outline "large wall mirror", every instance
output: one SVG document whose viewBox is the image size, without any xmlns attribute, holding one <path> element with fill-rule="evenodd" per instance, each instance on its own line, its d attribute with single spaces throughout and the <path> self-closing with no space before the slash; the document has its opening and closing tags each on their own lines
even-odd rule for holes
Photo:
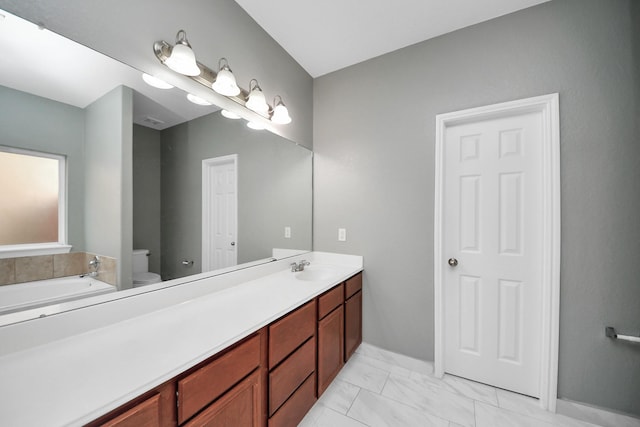
<svg viewBox="0 0 640 427">
<path fill-rule="evenodd" d="M 148 85 L 142 79 L 142 72 L 0 10 L 0 46 L 3 53 L 0 57 L 0 147 L 64 156 L 66 163 L 66 236 L 72 252 L 88 252 L 115 258 L 117 290 L 109 298 L 117 298 L 138 293 L 145 287 L 133 289 L 134 250 L 148 250 L 148 271 L 160 275 L 163 284 L 150 286 L 149 290 L 181 284 L 197 273 L 216 274 L 312 250 L 312 151 L 265 130 L 259 131 L 247 128 L 246 121 L 226 119 L 216 105 L 198 105 L 187 100 L 186 93 L 177 88 L 163 90 Z M 0 181 L 0 197 L 8 197 L 6 189 L 15 183 Z M 0 264 L 0 290 L 8 285 L 2 283 L 2 270 L 8 261 L 5 255 Z"/>
</svg>

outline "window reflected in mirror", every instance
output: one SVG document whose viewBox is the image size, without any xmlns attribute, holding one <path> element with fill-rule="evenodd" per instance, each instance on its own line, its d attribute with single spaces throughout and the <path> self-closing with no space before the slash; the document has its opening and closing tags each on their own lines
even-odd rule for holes
<svg viewBox="0 0 640 427">
<path fill-rule="evenodd" d="M 62 190 L 64 186 L 64 157 L 20 150 L 11 149 L 0 147 L 0 245 L 20 245 L 58 242 L 60 237 L 59 218 Z"/>
</svg>

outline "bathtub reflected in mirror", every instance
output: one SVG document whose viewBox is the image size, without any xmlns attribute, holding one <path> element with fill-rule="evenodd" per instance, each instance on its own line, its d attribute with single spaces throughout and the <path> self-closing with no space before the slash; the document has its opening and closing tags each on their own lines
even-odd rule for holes
<svg viewBox="0 0 640 427">
<path fill-rule="evenodd" d="M 8 285 L 0 286 L 0 315 L 6 315 L 20 311 L 35 309 L 49 305 L 59 304 L 87 297 L 100 295 L 115 292 L 117 287 L 90 277 L 77 276 L 72 276 Z"/>
</svg>

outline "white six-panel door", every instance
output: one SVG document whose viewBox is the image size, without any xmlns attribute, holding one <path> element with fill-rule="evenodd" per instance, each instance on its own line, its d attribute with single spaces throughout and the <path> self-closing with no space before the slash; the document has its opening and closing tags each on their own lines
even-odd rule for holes
<svg viewBox="0 0 640 427">
<path fill-rule="evenodd" d="M 557 393 L 560 300 L 560 164 L 559 97 L 556 93 L 436 115 L 434 226 L 434 374 L 441 378 L 446 372 L 538 397 L 541 408 L 555 412 Z"/>
<path fill-rule="evenodd" d="M 202 249 L 202 271 L 204 272 L 237 265 L 237 155 L 230 155 L 217 158 L 203 160 L 203 182 Z"/>
<path fill-rule="evenodd" d="M 542 187 L 542 114 L 536 111 L 514 116 L 481 120 L 446 128 L 444 155 L 444 194 L 443 253 L 448 265 L 444 269 L 445 372 L 536 397 L 540 394 L 541 315 Z"/>
</svg>

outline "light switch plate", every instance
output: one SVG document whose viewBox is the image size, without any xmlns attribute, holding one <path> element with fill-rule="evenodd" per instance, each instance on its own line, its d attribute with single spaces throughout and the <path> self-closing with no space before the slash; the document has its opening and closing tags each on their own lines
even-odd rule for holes
<svg viewBox="0 0 640 427">
<path fill-rule="evenodd" d="M 344 228 L 339 228 L 338 231 L 338 241 L 345 241 L 347 240 L 346 235 L 346 229 Z"/>
<path fill-rule="evenodd" d="M 291 238 L 291 227 L 287 226 L 285 226 L 284 231 L 284 237 L 287 238 Z"/>
</svg>

